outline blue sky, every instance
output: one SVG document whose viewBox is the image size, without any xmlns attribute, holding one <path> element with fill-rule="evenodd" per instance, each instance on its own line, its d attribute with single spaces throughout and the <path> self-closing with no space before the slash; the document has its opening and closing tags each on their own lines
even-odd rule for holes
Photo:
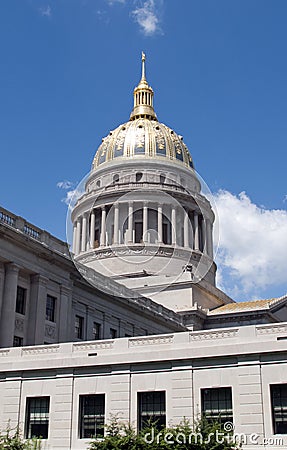
<svg viewBox="0 0 287 450">
<path fill-rule="evenodd" d="M 67 191 L 57 188 L 57 183 L 66 180 L 75 184 L 89 171 L 93 156 L 103 136 L 119 124 L 127 120 L 132 107 L 132 92 L 140 77 L 140 53 L 143 49 L 147 55 L 147 77 L 155 92 L 155 108 L 159 119 L 183 135 L 195 162 L 196 168 L 218 200 L 221 223 L 222 247 L 218 257 L 220 285 L 238 300 L 283 295 L 287 290 L 286 269 L 287 243 L 286 188 L 287 132 L 287 26 L 287 0 L 115 0 L 2 0 L 0 6 L 0 50 L 1 60 L 0 85 L 1 205 L 65 240 L 66 203 L 62 201 Z"/>
</svg>

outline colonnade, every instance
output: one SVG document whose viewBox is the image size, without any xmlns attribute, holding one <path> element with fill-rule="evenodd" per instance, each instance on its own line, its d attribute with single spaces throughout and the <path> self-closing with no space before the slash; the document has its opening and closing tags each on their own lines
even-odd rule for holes
<svg viewBox="0 0 287 450">
<path fill-rule="evenodd" d="M 73 238 L 73 253 L 76 255 L 98 247 L 104 247 L 112 245 L 140 243 L 135 236 L 135 213 L 140 211 L 142 220 L 139 222 L 142 229 L 140 242 L 146 243 L 150 243 L 148 230 L 155 230 L 157 234 L 156 244 L 168 244 L 172 246 L 179 246 L 203 252 L 213 258 L 212 221 L 208 218 L 203 216 L 199 210 L 188 210 L 176 205 L 167 205 L 159 203 L 157 205 L 146 202 L 141 202 L 131 201 L 123 203 L 116 203 L 112 206 L 104 206 L 96 207 L 78 217 L 74 223 Z M 148 227 L 151 220 L 151 211 L 155 211 L 153 214 L 156 218 L 152 226 Z"/>
</svg>

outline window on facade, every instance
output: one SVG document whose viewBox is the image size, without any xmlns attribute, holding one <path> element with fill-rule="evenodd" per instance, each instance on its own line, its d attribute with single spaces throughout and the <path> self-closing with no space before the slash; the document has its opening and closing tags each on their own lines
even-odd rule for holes
<svg viewBox="0 0 287 450">
<path fill-rule="evenodd" d="M 97 340 L 101 339 L 101 324 L 100 324 L 96 322 L 94 322 L 93 327 L 93 331 L 94 339 Z"/>
<path fill-rule="evenodd" d="M 104 436 L 105 408 L 105 394 L 98 394 L 94 395 L 80 395 L 80 418 L 79 422 L 80 426 L 80 437 L 81 439 L 85 438 L 100 437 Z"/>
<path fill-rule="evenodd" d="M 157 428 L 161 428 L 166 426 L 166 408 L 165 391 L 158 391 L 154 392 L 138 392 L 138 426 L 140 431 L 150 424 L 155 424 Z"/>
<path fill-rule="evenodd" d="M 112 328 L 110 328 L 110 338 L 113 339 L 117 338 L 117 330 Z"/>
<path fill-rule="evenodd" d="M 208 421 L 216 421 L 218 420 L 224 423 L 228 421 L 229 422 L 233 422 L 232 397 L 232 391 L 231 387 L 221 387 L 223 388 L 218 388 L 202 389 L 201 391 L 202 413 Z"/>
<path fill-rule="evenodd" d="M 113 177 L 113 181 L 114 183 L 118 183 L 119 181 L 119 175 L 117 174 L 116 173 Z"/>
<path fill-rule="evenodd" d="M 287 384 L 280 384 L 276 385 L 270 385 L 271 391 L 271 396 L 272 412 L 273 424 L 274 434 L 287 434 Z"/>
<path fill-rule="evenodd" d="M 34 437 L 46 439 L 48 438 L 49 416 L 49 409 L 50 397 L 31 397 L 27 398 L 26 409 L 26 422 L 25 426 L 26 432 L 26 438 L 29 439 Z"/>
<path fill-rule="evenodd" d="M 56 302 L 56 298 L 50 295 L 47 295 L 46 304 L 46 320 L 53 322 L 55 322 L 55 318 Z"/>
<path fill-rule="evenodd" d="M 83 339 L 83 321 L 84 321 L 83 317 L 76 315 L 75 318 L 75 337 L 79 339 Z"/>
<path fill-rule="evenodd" d="M 141 172 L 137 172 L 139 173 L 136 173 L 136 182 L 140 182 L 142 179 L 143 174 Z"/>
<path fill-rule="evenodd" d="M 14 336 L 13 342 L 13 346 L 15 347 L 19 347 L 23 346 L 23 338 L 18 336 Z"/>
<path fill-rule="evenodd" d="M 25 314 L 26 298 L 26 294 L 27 290 L 22 287 L 18 286 L 17 287 L 16 307 L 16 312 L 23 315 Z"/>
</svg>

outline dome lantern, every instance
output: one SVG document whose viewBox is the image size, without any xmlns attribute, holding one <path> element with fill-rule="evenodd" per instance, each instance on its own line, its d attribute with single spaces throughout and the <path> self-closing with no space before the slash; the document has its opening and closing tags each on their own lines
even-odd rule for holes
<svg viewBox="0 0 287 450">
<path fill-rule="evenodd" d="M 142 76 L 140 81 L 138 85 L 134 90 L 134 106 L 132 112 L 130 116 L 130 120 L 134 120 L 138 118 L 145 118 L 153 120 L 158 120 L 154 110 L 153 105 L 153 97 L 154 93 L 152 88 L 148 85 L 145 74 L 145 65 L 146 57 L 144 52 L 142 52 Z"/>
</svg>

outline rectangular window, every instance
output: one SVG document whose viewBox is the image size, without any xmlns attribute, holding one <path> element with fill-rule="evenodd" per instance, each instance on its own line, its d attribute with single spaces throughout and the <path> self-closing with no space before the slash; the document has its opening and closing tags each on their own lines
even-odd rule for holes
<svg viewBox="0 0 287 450">
<path fill-rule="evenodd" d="M 55 322 L 55 318 L 56 302 L 56 298 L 50 295 L 47 295 L 46 304 L 46 320 L 53 322 Z"/>
<path fill-rule="evenodd" d="M 49 416 L 49 411 L 50 397 L 31 397 L 27 398 L 26 409 L 26 422 L 25 427 L 26 433 L 25 433 L 27 440 L 34 437 L 46 439 L 48 438 Z"/>
<path fill-rule="evenodd" d="M 105 394 L 98 394 L 94 395 L 80 395 L 80 411 L 79 409 L 80 416 L 79 425 L 80 423 L 80 437 L 81 439 L 85 438 L 102 437 L 104 436 L 105 409 Z"/>
<path fill-rule="evenodd" d="M 101 324 L 100 324 L 96 322 L 94 322 L 93 327 L 93 331 L 94 339 L 97 340 L 101 339 Z"/>
<path fill-rule="evenodd" d="M 117 338 L 117 330 L 112 328 L 110 328 L 110 338 L 113 339 Z"/>
<path fill-rule="evenodd" d="M 220 388 L 201 389 L 201 395 L 202 413 L 208 421 L 219 421 L 223 423 L 228 422 L 233 422 L 232 397 L 232 391 L 231 387 L 224 387 Z"/>
<path fill-rule="evenodd" d="M 83 339 L 83 321 L 84 321 L 83 317 L 76 315 L 75 318 L 75 337 L 79 339 Z"/>
<path fill-rule="evenodd" d="M 280 384 L 276 385 L 270 385 L 271 391 L 271 396 L 272 412 L 273 424 L 274 434 L 287 434 L 287 384 Z"/>
<path fill-rule="evenodd" d="M 14 336 L 13 342 L 13 346 L 15 347 L 19 347 L 23 346 L 23 338 L 18 336 Z"/>
<path fill-rule="evenodd" d="M 22 314 L 23 315 L 25 314 L 26 300 L 26 294 L 27 290 L 19 286 L 17 286 L 17 290 L 16 305 L 16 313 Z"/>
<path fill-rule="evenodd" d="M 158 391 L 154 392 L 138 392 L 138 426 L 140 431 L 150 424 L 154 424 L 158 429 L 162 428 L 166 426 L 166 408 L 165 391 Z"/>
</svg>

